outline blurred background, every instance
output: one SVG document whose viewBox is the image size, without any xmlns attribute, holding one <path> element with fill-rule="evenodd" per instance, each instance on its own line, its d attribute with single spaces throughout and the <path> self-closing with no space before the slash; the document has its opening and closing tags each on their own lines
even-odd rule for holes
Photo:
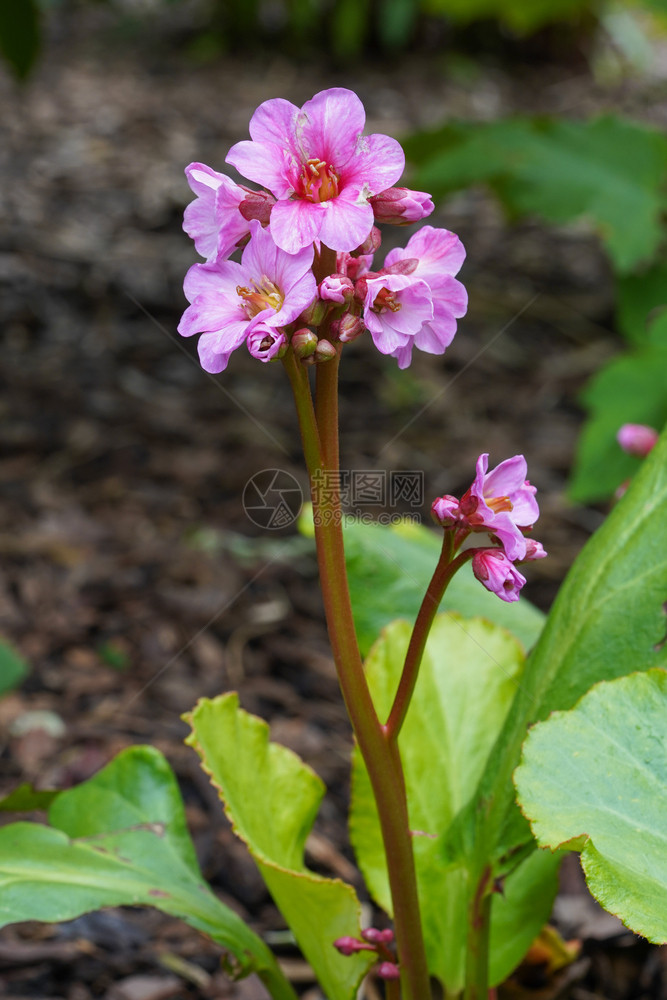
<svg viewBox="0 0 667 1000">
<path fill-rule="evenodd" d="M 429 222 L 458 232 L 468 250 L 461 276 L 470 294 L 470 308 L 444 358 L 418 354 L 403 374 L 364 337 L 347 349 L 342 370 L 342 464 L 349 469 L 420 470 L 425 474 L 424 523 L 432 497 L 468 487 L 479 452 L 489 451 L 492 464 L 523 451 L 543 510 L 537 532 L 551 557 L 530 567 L 526 597 L 546 611 L 577 552 L 608 511 L 614 492 L 639 464 L 616 445 L 616 429 L 627 420 L 661 427 L 667 417 L 667 264 L 664 251 L 667 162 L 667 3 L 578 0 L 1 0 L 0 296 L 2 407 L 0 430 L 0 687 L 0 776 L 5 790 L 25 780 L 56 787 L 83 781 L 128 743 L 151 742 L 167 753 L 181 780 L 203 871 L 265 933 L 279 934 L 282 924 L 183 739 L 188 729 L 179 717 L 198 697 L 237 687 L 244 706 L 271 721 L 273 735 L 311 763 L 330 787 L 308 863 L 347 878 L 351 877 L 344 817 L 350 737 L 327 645 L 311 543 L 294 526 L 266 531 L 249 521 L 241 504 L 245 484 L 260 469 L 285 469 L 306 488 L 290 392 L 280 365 L 261 366 L 239 350 L 222 376 L 209 377 L 199 369 L 193 344 L 178 337 L 183 275 L 197 257 L 180 224 L 190 194 L 182 169 L 195 159 L 222 171 L 229 145 L 247 136 L 248 121 L 259 102 L 279 95 L 299 105 L 324 87 L 349 86 L 365 102 L 368 129 L 403 140 L 408 156 L 405 184 L 434 193 L 437 209 Z M 228 985 L 218 972 L 219 950 L 173 920 L 153 912 L 109 911 L 57 928 L 22 925 L 0 935 L 0 995 L 75 999 L 158 1000 L 170 997 L 262 997 L 257 984 Z M 589 902 L 571 865 L 556 915 L 563 935 L 586 939 L 576 972 L 556 973 L 549 948 L 501 996 L 663 998 L 663 952 L 645 947 Z M 305 995 L 317 997 L 306 970 L 293 958 Z M 383 253 L 411 233 L 385 229 Z"/>
</svg>

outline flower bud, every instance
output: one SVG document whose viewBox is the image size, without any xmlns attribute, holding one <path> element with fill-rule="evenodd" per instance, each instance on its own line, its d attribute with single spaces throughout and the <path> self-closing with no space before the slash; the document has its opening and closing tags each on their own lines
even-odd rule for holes
<svg viewBox="0 0 667 1000">
<path fill-rule="evenodd" d="M 337 264 L 338 272 L 346 275 L 354 281 L 369 271 L 373 261 L 373 253 L 353 257 L 348 253 L 339 253 L 337 256 Z"/>
<path fill-rule="evenodd" d="M 381 246 L 381 234 L 379 230 L 376 226 L 373 226 L 366 240 L 355 249 L 351 253 L 353 257 L 372 254 Z"/>
<path fill-rule="evenodd" d="M 320 339 L 317 344 L 317 347 L 314 355 L 316 362 L 322 362 L 334 359 L 337 353 L 336 348 L 327 339 Z"/>
<path fill-rule="evenodd" d="M 646 457 L 656 444 L 659 436 L 658 432 L 649 426 L 640 424 L 633 424 L 629 423 L 623 425 L 619 430 L 617 436 L 617 440 L 621 448 L 629 454 L 639 457 Z"/>
<path fill-rule="evenodd" d="M 349 956 L 363 950 L 374 950 L 373 948 L 361 941 L 350 936 L 345 936 L 335 940 L 333 943 L 334 946 L 342 955 Z"/>
<path fill-rule="evenodd" d="M 264 323 L 259 323 L 248 333 L 247 342 L 248 349 L 251 356 L 263 362 L 277 360 L 284 355 L 287 348 L 286 337 L 282 331 L 273 328 Z"/>
<path fill-rule="evenodd" d="M 531 561 L 546 557 L 547 553 L 541 543 L 533 539 L 529 538 L 526 541 L 526 553 L 524 559 L 520 561 Z"/>
<path fill-rule="evenodd" d="M 248 221 L 256 219 L 265 227 L 268 225 L 271 211 L 276 199 L 267 191 L 253 191 L 241 185 L 246 195 L 239 205 L 239 211 L 243 217 Z"/>
<path fill-rule="evenodd" d="M 450 527 L 455 524 L 459 517 L 460 513 L 460 507 L 458 499 L 450 495 L 445 495 L 438 498 L 433 502 L 431 510 L 432 516 L 436 522 L 443 527 Z"/>
<path fill-rule="evenodd" d="M 399 225 L 408 225 L 419 221 L 432 213 L 434 205 L 429 194 L 404 188 L 395 187 L 388 189 L 369 199 L 376 221 L 384 223 Z"/>
<path fill-rule="evenodd" d="M 319 327 L 323 321 L 330 306 L 319 298 L 315 298 L 311 304 L 305 309 L 301 315 L 300 320 L 305 324 L 311 326 Z"/>
<path fill-rule="evenodd" d="M 361 935 L 365 940 L 373 944 L 387 945 L 392 943 L 394 939 L 394 933 L 391 929 L 381 930 L 371 927 L 361 931 Z"/>
<path fill-rule="evenodd" d="M 400 972 L 397 964 L 392 962 L 385 961 L 380 963 L 376 968 L 375 971 L 378 977 L 387 980 L 398 980 L 400 977 Z"/>
<path fill-rule="evenodd" d="M 353 297 L 354 293 L 354 284 L 350 277 L 343 274 L 333 274 L 323 279 L 319 287 L 319 295 L 322 300 L 334 302 L 338 304 L 343 304 L 350 301 Z"/>
<path fill-rule="evenodd" d="M 341 319 L 338 324 L 338 337 L 341 342 L 346 343 L 352 342 L 365 331 L 365 325 L 363 319 L 350 313 L 346 313 Z"/>
<path fill-rule="evenodd" d="M 526 581 L 506 555 L 502 549 L 482 549 L 475 552 L 472 559 L 472 567 L 474 575 L 487 589 L 508 603 L 514 602 L 519 599 L 519 593 Z"/>
<path fill-rule="evenodd" d="M 313 355 L 317 348 L 318 344 L 318 337 L 309 329 L 304 327 L 295 332 L 291 338 L 291 344 L 296 356 L 303 359 Z"/>
</svg>

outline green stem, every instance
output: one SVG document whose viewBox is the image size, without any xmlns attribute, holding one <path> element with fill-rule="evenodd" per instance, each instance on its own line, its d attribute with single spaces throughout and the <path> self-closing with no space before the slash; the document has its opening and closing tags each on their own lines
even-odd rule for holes
<svg viewBox="0 0 667 1000">
<path fill-rule="evenodd" d="M 321 363 L 322 374 L 318 378 L 320 426 L 318 430 L 308 382 L 298 361 L 290 349 L 283 360 L 294 393 L 311 485 L 320 578 L 330 640 L 343 696 L 361 753 L 367 768 L 377 806 L 385 851 L 394 910 L 395 931 L 404 1000 L 428 1000 L 431 995 L 422 931 L 404 777 L 397 745 L 389 742 L 377 716 L 364 673 L 355 632 L 345 566 L 340 502 L 337 490 L 318 490 L 316 476 L 324 468 L 337 473 L 339 467 L 331 462 L 338 454 L 337 419 L 322 406 L 321 399 L 332 401 L 337 389 L 337 361 Z"/>
<path fill-rule="evenodd" d="M 384 728 L 389 740 L 393 742 L 397 740 L 411 701 L 429 632 L 447 586 L 455 574 L 472 556 L 476 549 L 467 549 L 452 560 L 454 541 L 451 531 L 445 531 L 441 555 L 419 610 L 411 636 L 400 680 L 391 710 Z"/>
<path fill-rule="evenodd" d="M 491 903 L 492 899 L 491 886 L 492 875 L 490 867 L 486 867 L 479 878 L 470 906 L 466 963 L 466 981 L 464 1000 L 488 1000 L 488 969 Z"/>
</svg>

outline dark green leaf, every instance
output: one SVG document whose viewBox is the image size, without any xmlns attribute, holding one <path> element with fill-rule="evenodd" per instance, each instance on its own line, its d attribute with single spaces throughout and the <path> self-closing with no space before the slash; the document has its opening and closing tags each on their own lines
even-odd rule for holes
<svg viewBox="0 0 667 1000">
<path fill-rule="evenodd" d="M 14 688 L 21 682 L 28 672 L 29 668 L 27 663 L 7 641 L 0 637 L 0 695 Z"/>
<path fill-rule="evenodd" d="M 0 5 L 0 51 L 18 78 L 22 79 L 27 76 L 38 54 L 41 40 L 39 9 L 36 0 L 1 0 Z"/>
</svg>

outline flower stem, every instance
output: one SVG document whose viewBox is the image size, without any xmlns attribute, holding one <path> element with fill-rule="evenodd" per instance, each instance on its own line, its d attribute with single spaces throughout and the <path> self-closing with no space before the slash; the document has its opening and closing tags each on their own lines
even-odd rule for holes
<svg viewBox="0 0 667 1000">
<path fill-rule="evenodd" d="M 411 636 L 400 680 L 391 710 L 384 728 L 390 742 L 396 742 L 407 713 L 414 690 L 430 629 L 447 586 L 455 574 L 472 556 L 475 549 L 466 550 L 453 559 L 454 541 L 451 531 L 445 531 L 441 555 L 419 610 Z"/>
<path fill-rule="evenodd" d="M 422 931 L 404 777 L 397 745 L 389 742 L 377 716 L 365 677 L 355 632 L 345 564 L 339 492 L 335 487 L 322 490 L 316 476 L 324 469 L 337 474 L 338 436 L 336 413 L 328 409 L 337 393 L 337 359 L 318 366 L 319 430 L 310 393 L 310 385 L 291 349 L 283 359 L 294 393 L 311 485 L 320 577 L 329 635 L 342 693 L 360 750 L 367 768 L 377 806 L 385 851 L 394 910 L 395 931 L 404 1000 L 428 1000 L 431 995 Z"/>
<path fill-rule="evenodd" d="M 491 869 L 486 867 L 479 878 L 469 911 L 468 943 L 466 961 L 466 981 L 464 1000 L 488 1000 L 488 968 L 491 906 Z"/>
</svg>

